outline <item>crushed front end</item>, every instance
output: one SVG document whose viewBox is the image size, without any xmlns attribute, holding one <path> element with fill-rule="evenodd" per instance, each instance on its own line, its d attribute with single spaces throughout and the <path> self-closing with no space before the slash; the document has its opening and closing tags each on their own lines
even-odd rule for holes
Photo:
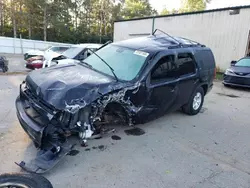
<svg viewBox="0 0 250 188">
<path fill-rule="evenodd" d="M 42 173 L 49 170 L 68 153 L 72 150 L 72 145 L 68 145 L 67 138 L 72 135 L 78 135 L 81 145 L 85 145 L 87 139 L 100 138 L 104 134 L 112 132 L 114 128 L 107 128 L 106 124 L 114 124 L 110 122 L 120 121 L 130 125 L 134 124 L 134 117 L 142 108 L 139 104 L 135 105 L 133 101 L 134 95 L 139 94 L 140 83 L 120 82 L 112 78 L 93 70 L 79 65 L 74 64 L 70 65 L 60 65 L 34 71 L 28 74 L 25 80 L 20 86 L 20 93 L 16 101 L 17 116 L 21 125 L 33 141 L 35 145 L 39 150 L 37 157 L 29 163 L 22 162 L 17 165 L 30 172 Z"/>
<path fill-rule="evenodd" d="M 20 94 L 16 100 L 16 104 L 17 116 L 21 125 L 26 132 L 39 150 L 37 157 L 28 164 L 25 164 L 23 161 L 17 165 L 21 167 L 25 170 L 31 172 L 41 173 L 45 172 L 50 169 L 63 157 L 72 149 L 71 145 L 65 145 L 66 136 L 66 132 L 59 121 L 61 113 L 45 102 L 38 98 L 24 81 L 20 86 Z"/>
<path fill-rule="evenodd" d="M 54 107 L 43 100 L 35 90 L 27 82 L 23 82 L 20 86 L 20 94 L 16 100 L 16 104 L 17 116 L 21 125 L 32 140 L 39 151 L 35 159 L 26 164 L 25 162 L 15 163 L 28 172 L 43 173 L 51 169 L 66 155 L 73 149 L 73 145 L 69 145 L 66 138 L 75 134 L 79 137 L 81 144 L 85 144 L 88 138 L 92 138 L 101 137 L 102 134 L 105 134 L 113 131 L 113 129 L 104 129 L 100 124 L 96 123 L 101 120 L 102 113 L 107 104 L 116 98 L 111 95 L 88 105 L 87 106 L 83 99 L 76 100 L 78 104 L 71 105 L 67 104 L 63 110 L 59 110 Z"/>
</svg>

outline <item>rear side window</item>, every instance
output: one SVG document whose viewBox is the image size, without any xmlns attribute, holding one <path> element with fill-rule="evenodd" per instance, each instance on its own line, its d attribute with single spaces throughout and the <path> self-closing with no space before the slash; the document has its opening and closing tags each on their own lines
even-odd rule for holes
<svg viewBox="0 0 250 188">
<path fill-rule="evenodd" d="M 179 56 L 178 57 L 176 63 L 178 67 L 179 76 L 181 77 L 187 75 L 194 74 L 196 71 L 196 67 L 194 59 L 192 55 L 193 54 L 187 53 L 181 53 L 177 55 Z"/>
</svg>

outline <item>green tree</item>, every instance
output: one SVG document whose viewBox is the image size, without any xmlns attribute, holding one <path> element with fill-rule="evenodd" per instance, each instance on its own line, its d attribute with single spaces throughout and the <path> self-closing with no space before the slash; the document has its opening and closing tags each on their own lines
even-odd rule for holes
<svg viewBox="0 0 250 188">
<path fill-rule="evenodd" d="M 179 12 L 187 12 L 198 11 L 202 11 L 206 9 L 206 6 L 208 2 L 209 4 L 211 0 L 182 0 L 181 4 L 181 8 L 180 8 Z"/>
<path fill-rule="evenodd" d="M 161 12 L 160 15 L 166 15 L 170 14 L 170 11 L 168 9 L 164 8 Z"/>
<path fill-rule="evenodd" d="M 157 14 L 157 11 L 154 9 L 153 9 L 148 0 L 126 0 L 124 6 L 123 11 L 122 9 L 122 14 L 123 18 L 127 19 L 140 17 L 151 16 Z"/>
<path fill-rule="evenodd" d="M 21 34 L 23 38 L 28 38 L 38 40 L 46 40 L 58 42 L 78 43 L 89 42 L 99 42 L 103 43 L 108 40 L 112 40 L 114 20 L 149 16 L 157 14 L 156 10 L 153 9 L 148 0 L 0 0 L 0 33 L 4 36 L 17 37 Z"/>
</svg>

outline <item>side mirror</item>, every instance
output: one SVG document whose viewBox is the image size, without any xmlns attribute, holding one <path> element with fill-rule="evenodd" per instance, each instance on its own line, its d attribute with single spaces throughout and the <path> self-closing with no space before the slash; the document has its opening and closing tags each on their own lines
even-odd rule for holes
<svg viewBox="0 0 250 188">
<path fill-rule="evenodd" d="M 236 66 L 234 65 L 238 62 L 236 61 L 231 61 L 231 66 Z"/>
</svg>

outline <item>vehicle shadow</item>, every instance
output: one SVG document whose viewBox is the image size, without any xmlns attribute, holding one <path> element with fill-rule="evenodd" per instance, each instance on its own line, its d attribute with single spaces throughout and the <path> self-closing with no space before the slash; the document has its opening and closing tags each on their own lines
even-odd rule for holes
<svg viewBox="0 0 250 188">
<path fill-rule="evenodd" d="M 225 88 L 234 90 L 237 91 L 235 90 L 240 91 L 250 92 L 250 88 L 244 87 L 230 86 L 224 86 Z"/>
<path fill-rule="evenodd" d="M 90 165 L 91 167 L 90 159 L 98 158 L 98 155 L 100 155 L 100 152 L 110 152 L 110 148 L 116 147 L 115 145 L 119 146 L 119 142 L 127 142 L 128 139 L 141 136 L 145 139 L 143 136 L 152 133 L 152 131 L 154 135 L 156 130 L 164 126 L 169 126 L 169 128 L 173 128 L 171 122 L 167 122 L 169 117 L 176 118 L 183 116 L 183 112 L 177 111 L 176 112 L 170 113 L 163 116 L 147 123 L 134 126 L 130 126 L 122 124 L 111 124 L 105 125 L 105 128 L 110 129 L 115 129 L 115 131 L 104 135 L 100 138 L 93 139 L 89 139 L 86 146 L 82 146 L 79 139 L 77 135 L 69 137 L 68 142 L 74 146 L 72 155 L 68 155 L 57 165 L 47 173 L 46 172 L 46 177 L 53 178 L 53 174 L 57 174 L 68 173 L 70 168 L 70 170 L 74 169 L 76 172 L 80 171 L 78 166 L 81 165 L 85 166 L 86 168 Z M 126 144 L 130 145 L 130 142 Z"/>
</svg>

